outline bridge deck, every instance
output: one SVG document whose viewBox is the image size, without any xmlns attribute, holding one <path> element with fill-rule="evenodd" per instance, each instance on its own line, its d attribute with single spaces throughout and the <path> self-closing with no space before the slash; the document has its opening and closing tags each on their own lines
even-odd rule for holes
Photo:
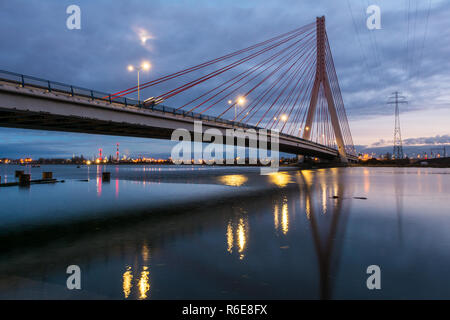
<svg viewBox="0 0 450 320">
<path fill-rule="evenodd" d="M 218 129 L 226 136 L 226 129 L 264 129 L 242 123 L 196 113 L 179 110 L 161 105 L 145 107 L 136 100 L 125 98 L 112 99 L 109 94 L 13 73 L 0 71 L 0 126 L 8 127 L 84 133 L 166 139 L 170 140 L 173 130 L 180 128 L 186 129 L 193 133 L 194 121 L 202 121 L 203 130 L 212 129 Z M 337 157 L 337 150 L 301 138 L 279 133 L 279 151 L 331 159 Z M 350 156 L 350 160 L 356 160 L 355 156 Z"/>
</svg>

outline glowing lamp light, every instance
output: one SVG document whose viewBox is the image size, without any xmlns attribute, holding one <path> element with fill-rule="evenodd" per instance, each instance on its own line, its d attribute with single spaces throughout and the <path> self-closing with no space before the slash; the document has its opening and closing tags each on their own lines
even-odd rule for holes
<svg viewBox="0 0 450 320">
<path fill-rule="evenodd" d="M 237 99 L 237 103 L 240 105 L 243 105 L 246 101 L 244 97 L 240 97 Z"/>
<path fill-rule="evenodd" d="M 284 122 L 286 122 L 288 118 L 288 116 L 284 114 L 282 115 L 281 115 L 280 119 Z"/>
<path fill-rule="evenodd" d="M 134 67 L 131 65 L 130 64 L 127 68 L 129 72 L 130 70 L 130 72 L 134 71 Z"/>
<path fill-rule="evenodd" d="M 147 70 L 146 71 L 150 69 L 151 67 L 150 63 L 148 62 L 143 62 L 141 66 L 143 70 Z"/>
</svg>

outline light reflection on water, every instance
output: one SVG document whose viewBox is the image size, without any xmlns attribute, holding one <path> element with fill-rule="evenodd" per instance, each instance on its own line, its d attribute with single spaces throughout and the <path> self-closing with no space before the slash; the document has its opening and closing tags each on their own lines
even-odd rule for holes
<svg viewBox="0 0 450 320">
<path fill-rule="evenodd" d="M 133 286 L 133 277 L 132 270 L 130 266 L 129 265 L 123 275 L 123 287 L 124 297 L 127 298 L 128 298 L 131 292 L 131 290 Z"/>
<path fill-rule="evenodd" d="M 226 240 L 227 252 L 231 255 L 233 255 L 233 252 L 237 254 L 240 260 L 243 260 L 245 256 L 245 251 L 248 244 L 249 234 L 249 224 L 246 212 L 241 209 L 236 215 L 236 209 L 234 217 L 229 219 L 226 228 Z"/>
<path fill-rule="evenodd" d="M 221 183 L 225 185 L 238 187 L 243 185 L 248 179 L 245 175 L 240 174 L 238 175 L 226 175 L 219 177 L 220 184 Z"/>
<path fill-rule="evenodd" d="M 279 187 L 285 187 L 290 183 L 292 182 L 291 176 L 288 173 L 284 172 L 275 172 L 269 174 L 270 180 L 272 183 Z"/>
<path fill-rule="evenodd" d="M 64 184 L 49 186 L 33 186 L 26 191 L 17 189 L 0 189 L 0 197 L 6 200 L 9 214 L 2 211 L 2 223 L 19 223 L 31 218 L 53 220 L 55 215 L 83 216 L 84 207 L 91 214 L 106 216 L 99 212 L 117 209 L 125 215 L 130 204 L 155 212 L 163 212 L 157 217 L 148 217 L 129 225 L 89 229 L 58 238 L 49 248 L 44 244 L 28 245 L 0 258 L 0 274 L 9 276 L 0 276 L 0 297 L 39 298 L 77 298 L 76 294 L 59 289 L 65 282 L 65 266 L 78 263 L 83 271 L 83 298 L 152 299 L 231 299 L 250 298 L 254 299 L 405 298 L 450 298 L 450 280 L 442 276 L 450 266 L 450 258 L 447 253 L 450 248 L 450 219 L 448 215 L 449 169 L 346 168 L 284 172 L 263 176 L 252 170 L 235 172 L 220 170 L 201 177 L 205 183 L 193 184 L 186 174 L 186 184 L 176 175 L 177 183 L 167 183 L 162 179 L 139 181 L 120 168 L 113 171 L 112 183 L 102 183 L 101 178 L 85 182 L 69 180 Z M 381 265 L 383 290 L 375 293 L 366 289 L 366 267 L 372 264 Z M 175 215 L 157 207 L 155 203 L 170 205 L 178 198 L 185 200 L 198 195 L 199 206 L 187 207 Z M 218 195 L 230 195 L 234 198 L 204 207 L 201 200 Z M 48 213 L 51 206 L 38 208 L 51 200 L 58 210 Z M 99 168 L 92 167 L 96 175 L 100 176 Z"/>
<path fill-rule="evenodd" d="M 280 202 L 281 203 L 277 202 L 274 206 L 273 214 L 274 216 L 274 225 L 275 231 L 278 231 L 281 225 L 281 229 L 282 233 L 286 235 L 289 230 L 289 218 L 288 199 L 285 197 L 283 197 Z"/>
<path fill-rule="evenodd" d="M 148 267 L 146 266 L 145 265 L 142 269 L 139 281 L 139 290 L 140 294 L 139 299 L 145 299 L 148 297 L 147 294 L 150 289 L 149 274 Z"/>
</svg>

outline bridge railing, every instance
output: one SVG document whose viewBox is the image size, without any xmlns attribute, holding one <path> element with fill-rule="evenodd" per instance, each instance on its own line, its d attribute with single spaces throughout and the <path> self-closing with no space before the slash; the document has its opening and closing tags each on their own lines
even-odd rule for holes
<svg viewBox="0 0 450 320">
<path fill-rule="evenodd" d="M 98 91 L 76 86 L 66 84 L 59 82 L 47 80 L 31 76 L 0 70 L 0 81 L 3 81 L 16 84 L 22 87 L 27 87 L 38 88 L 50 92 L 54 92 L 71 96 L 84 97 L 93 100 L 103 101 L 112 104 L 119 104 L 126 107 L 131 106 L 153 110 L 169 114 L 181 115 L 185 117 L 189 117 L 194 119 L 205 120 L 230 125 L 247 129 L 253 129 L 258 130 L 262 128 L 239 122 L 203 114 L 193 112 L 189 112 L 162 105 L 145 106 L 139 101 L 135 99 L 124 97 L 114 97 L 109 93 Z M 315 142 L 286 134 L 280 132 L 279 135 L 283 137 L 299 139 L 312 144 L 322 147 L 331 148 Z"/>
<path fill-rule="evenodd" d="M 137 100 L 124 97 L 118 97 L 114 99 L 111 98 L 111 94 L 104 92 L 98 91 L 54 81 L 39 78 L 2 70 L 0 70 L 0 81 L 4 81 L 11 82 L 23 87 L 27 87 L 39 88 L 51 92 L 61 93 L 73 96 L 80 96 L 88 98 L 92 100 L 98 100 L 127 105 L 139 105 Z"/>
</svg>

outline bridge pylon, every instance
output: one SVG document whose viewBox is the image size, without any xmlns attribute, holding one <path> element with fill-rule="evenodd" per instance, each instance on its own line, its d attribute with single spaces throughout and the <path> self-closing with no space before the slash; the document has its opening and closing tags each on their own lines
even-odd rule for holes
<svg viewBox="0 0 450 320">
<path fill-rule="evenodd" d="M 325 17 L 316 17 L 316 30 L 317 48 L 316 71 L 309 107 L 303 132 L 303 139 L 310 140 L 313 123 L 317 105 L 320 86 L 322 85 L 327 102 L 329 112 L 338 148 L 339 157 L 341 162 L 348 163 L 347 155 L 341 128 L 328 76 L 326 68 L 326 40 Z"/>
</svg>

